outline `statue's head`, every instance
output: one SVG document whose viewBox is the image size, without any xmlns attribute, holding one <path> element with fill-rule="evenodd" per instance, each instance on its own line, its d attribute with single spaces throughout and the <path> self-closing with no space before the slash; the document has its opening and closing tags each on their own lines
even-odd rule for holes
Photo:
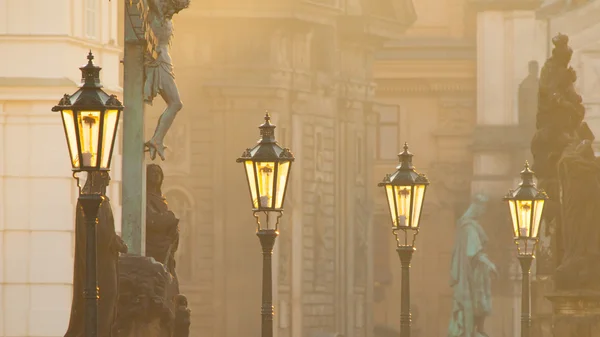
<svg viewBox="0 0 600 337">
<path fill-rule="evenodd" d="M 81 193 L 88 194 L 97 193 L 104 194 L 106 193 L 106 189 L 109 184 L 110 180 L 110 174 L 106 171 L 91 171 L 87 173 L 87 177 Z"/>
<path fill-rule="evenodd" d="M 166 5 L 164 11 L 165 16 L 170 19 L 174 15 L 178 13 L 182 10 L 188 8 L 191 0 L 167 0 Z"/>
<path fill-rule="evenodd" d="M 552 51 L 552 58 L 556 61 L 562 66 L 566 67 L 569 63 L 572 57 L 573 51 L 568 45 L 569 40 L 568 36 L 560 33 L 552 39 L 552 44 L 553 42 L 554 47 Z"/>
<path fill-rule="evenodd" d="M 477 219 L 482 216 L 485 212 L 487 207 L 487 203 L 489 199 L 486 195 L 482 194 L 477 194 L 473 196 L 471 204 L 467 210 L 459 220 L 459 224 L 463 223 L 467 220 L 473 220 Z"/>
<path fill-rule="evenodd" d="M 146 179 L 146 185 L 147 191 L 160 191 L 161 189 L 164 178 L 164 174 L 162 169 L 159 165 L 155 164 L 147 164 Z"/>
<path fill-rule="evenodd" d="M 178 294 L 173 297 L 174 306 L 177 308 L 178 307 L 182 307 L 182 306 L 187 308 L 188 306 L 188 301 L 186 296 L 182 294 Z"/>
<path fill-rule="evenodd" d="M 474 217 L 478 217 L 484 214 L 487 208 L 487 204 L 490 198 L 483 194 L 479 193 L 473 197 L 473 199 L 472 204 L 474 212 Z"/>
<path fill-rule="evenodd" d="M 533 60 L 528 63 L 528 73 L 530 76 L 534 76 L 537 77 L 539 73 L 539 65 L 537 61 Z"/>
</svg>

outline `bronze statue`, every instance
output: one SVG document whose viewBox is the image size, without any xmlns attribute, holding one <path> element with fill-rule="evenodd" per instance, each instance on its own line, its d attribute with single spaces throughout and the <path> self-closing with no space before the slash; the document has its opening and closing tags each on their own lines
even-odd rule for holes
<svg viewBox="0 0 600 337">
<path fill-rule="evenodd" d="M 483 328 L 485 320 L 491 313 L 492 305 L 491 282 L 491 276 L 497 274 L 496 266 L 491 262 L 486 253 L 485 249 L 488 239 L 478 220 L 485 213 L 488 197 L 478 194 L 471 205 L 457 223 L 457 229 L 454 249 L 451 264 L 451 285 L 453 289 L 453 305 L 452 314 L 448 331 L 448 337 L 488 337 Z"/>
<path fill-rule="evenodd" d="M 165 198 L 162 193 L 162 184 L 164 179 L 164 175 L 161 166 L 154 164 L 147 165 L 146 208 L 146 255 L 152 257 L 157 261 L 163 263 L 178 285 L 176 270 L 175 254 L 178 248 L 179 240 L 179 220 L 170 209 Z M 174 295 L 179 293 L 177 288 L 177 292 Z"/>
<path fill-rule="evenodd" d="M 153 136 L 146 144 L 152 160 L 158 155 L 165 161 L 165 151 L 164 139 L 176 116 L 183 106 L 175 80 L 172 61 L 169 50 L 173 30 L 172 17 L 189 6 L 191 0 L 139 0 L 145 1 L 149 9 L 145 24 L 146 30 L 151 32 L 145 36 L 155 36 L 155 48 L 148 48 L 145 57 L 145 72 L 144 99 L 149 105 L 157 95 L 161 96 L 167 105 L 160 117 Z"/>
<path fill-rule="evenodd" d="M 116 316 L 118 288 L 118 263 L 119 253 L 127 253 L 127 247 L 115 231 L 114 220 L 109 200 L 107 196 L 101 204 L 98 214 L 97 235 L 97 269 L 99 294 L 98 309 L 98 337 L 112 337 L 112 329 Z M 73 297 L 69 325 L 64 337 L 84 337 L 84 304 L 83 291 L 85 279 L 85 272 L 86 230 L 83 212 L 79 203 L 76 207 L 74 272 L 73 281 Z M 96 193 L 105 194 L 110 178 L 107 172 L 90 172 L 81 193 Z"/>
</svg>

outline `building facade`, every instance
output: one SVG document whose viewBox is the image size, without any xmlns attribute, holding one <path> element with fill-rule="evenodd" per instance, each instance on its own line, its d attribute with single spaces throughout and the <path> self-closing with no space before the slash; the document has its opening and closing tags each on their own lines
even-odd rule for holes
<svg viewBox="0 0 600 337">
<path fill-rule="evenodd" d="M 277 127 L 276 136 L 282 145 L 290 147 L 296 158 L 292 173 L 275 254 L 275 320 L 277 336 L 304 337 L 338 333 L 348 337 L 371 336 L 372 322 L 373 201 L 374 187 L 371 183 L 373 149 L 375 145 L 375 86 L 372 75 L 375 54 L 386 40 L 398 38 L 415 19 L 410 1 L 265 1 L 253 1 L 251 7 L 238 1 L 198 2 L 175 17 L 176 29 L 173 50 L 176 77 L 185 106 L 165 141 L 170 148 L 163 166 L 166 174 L 165 193 L 170 205 L 181 217 L 182 237 L 178 265 L 183 291 L 189 295 L 192 312 L 192 335 L 221 337 L 258 334 L 260 330 L 261 256 L 248 196 L 244 171 L 234 160 L 258 139 L 258 126 L 262 123 L 265 110 L 269 110 Z M 157 102 L 147 123 L 149 133 L 164 105 Z"/>
<path fill-rule="evenodd" d="M 413 266 L 412 293 L 415 336 L 446 336 L 452 308 L 452 291 L 449 274 L 457 220 L 466 210 L 474 193 L 485 193 L 490 199 L 486 216 L 480 221 L 490 239 L 486 251 L 499 270 L 500 277 L 492 283 L 493 313 L 486 321 L 486 331 L 492 335 L 517 335 L 520 321 L 520 283 L 506 206 L 500 202 L 507 190 L 513 187 L 527 155 L 532 131 L 527 131 L 531 118 L 519 119 L 519 97 L 536 97 L 528 92 L 519 95 L 520 83 L 527 77 L 529 61 L 545 57 L 544 33 L 536 19 L 537 1 L 458 1 L 427 0 L 416 3 L 418 20 L 405 37 L 388 45 L 376 65 L 377 97 L 389 104 L 379 116 L 380 159 L 377 166 L 375 180 L 380 180 L 386 172 L 391 170 L 395 161 L 393 154 L 404 140 L 411 144 L 417 168 L 429 176 L 431 183 L 425 203 Z M 376 309 L 380 325 L 399 329 L 400 270 L 389 229 L 388 217 L 383 194 L 378 200 L 380 240 L 388 240 L 387 253 L 390 261 L 381 263 L 374 273 L 381 297 Z M 535 117 L 535 107 L 527 112 Z M 535 76 L 525 84 L 535 80 Z"/>
<path fill-rule="evenodd" d="M 94 52 L 96 64 L 102 66 L 101 79 L 107 92 L 119 93 L 119 57 L 121 50 L 117 42 L 117 2 L 94 0 L 77 1 L 59 0 L 52 1 L 38 0 L 25 1 L 13 0 L 1 0 L 0 6 L 0 116 L 0 336 L 63 336 L 68 324 L 72 295 L 74 240 L 74 215 L 78 192 L 71 172 L 61 118 L 50 110 L 64 94 L 75 92 L 82 76 L 78 68 L 85 63 L 88 50 Z M 116 219 L 120 224 L 120 169 L 112 171 L 112 185 L 109 193 Z M 120 168 L 120 154 L 116 153 L 113 162 L 113 168 Z"/>
</svg>

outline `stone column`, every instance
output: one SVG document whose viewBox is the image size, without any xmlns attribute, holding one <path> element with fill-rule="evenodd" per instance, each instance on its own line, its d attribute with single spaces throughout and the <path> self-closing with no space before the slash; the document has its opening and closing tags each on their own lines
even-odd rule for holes
<svg viewBox="0 0 600 337">
<path fill-rule="evenodd" d="M 534 1 L 508 2 L 503 1 L 474 1 L 474 8 L 477 12 L 477 125 L 474 135 L 473 172 L 472 193 L 485 193 L 492 199 L 487 218 L 482 223 L 491 239 L 488 248 L 489 255 L 496 262 L 501 276 L 494 286 L 494 315 L 489 318 L 486 324 L 488 331 L 512 331 L 519 326 L 518 313 L 512 315 L 514 304 L 521 296 L 519 278 L 514 279 L 510 277 L 511 264 L 517 263 L 514 246 L 510 244 L 509 217 L 504 205 L 498 202 L 502 197 L 514 184 L 524 160 L 524 150 L 529 144 L 528 134 L 523 134 L 519 127 L 518 105 L 517 94 L 519 84 L 527 74 L 529 60 L 535 59 L 536 53 L 534 45 L 536 31 L 535 9 L 538 4 Z"/>
</svg>

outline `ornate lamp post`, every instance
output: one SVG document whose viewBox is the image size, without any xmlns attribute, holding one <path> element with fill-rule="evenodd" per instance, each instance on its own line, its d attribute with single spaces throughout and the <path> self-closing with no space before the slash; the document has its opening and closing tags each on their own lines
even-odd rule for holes
<svg viewBox="0 0 600 337">
<path fill-rule="evenodd" d="M 400 162 L 393 174 L 388 174 L 378 186 L 385 187 L 386 194 L 392 222 L 392 230 L 397 242 L 397 251 L 400 258 L 402 271 L 401 302 L 401 315 L 400 320 L 401 326 L 400 337 L 410 337 L 411 333 L 410 288 L 410 265 L 415 246 L 415 240 L 419 230 L 419 223 L 425 195 L 426 188 L 430 183 L 425 175 L 416 172 L 412 163 L 412 155 L 408 150 L 408 146 L 405 142 L 403 152 L 398 155 Z"/>
<path fill-rule="evenodd" d="M 79 69 L 82 71 L 82 84 L 79 90 L 71 95 L 66 94 L 51 111 L 60 111 L 62 119 L 73 172 L 75 174 L 83 171 L 88 172 L 88 180 L 92 171 L 109 171 L 120 114 L 124 108 L 115 95 L 109 95 L 102 90 L 99 77 L 100 67 L 94 65 L 92 61 L 94 57 L 90 51 L 87 64 Z M 81 205 L 86 225 L 86 276 L 84 294 L 86 300 L 85 317 L 85 336 L 90 337 L 97 337 L 97 321 L 98 299 L 96 253 L 96 235 L 97 213 L 104 196 L 97 193 L 80 193 L 78 201 Z"/>
<path fill-rule="evenodd" d="M 274 133 L 275 125 L 271 124 L 269 115 L 267 112 L 264 118 L 265 122 L 259 127 L 261 137 L 256 146 L 247 149 L 237 161 L 244 164 L 251 198 L 253 214 L 257 223 L 257 233 L 263 250 L 263 277 L 261 314 L 262 318 L 261 331 L 261 337 L 273 337 L 273 329 L 272 276 L 272 258 L 273 248 L 278 234 L 278 224 L 283 212 L 283 206 L 291 165 L 295 158 L 289 149 L 280 147 L 275 138 Z"/>
<path fill-rule="evenodd" d="M 534 180 L 534 174 L 530 169 L 526 161 L 524 169 L 521 173 L 521 177 L 522 181 L 516 190 L 510 190 L 504 199 L 508 203 L 512 220 L 514 238 L 518 251 L 518 257 L 522 271 L 521 337 L 530 337 L 531 320 L 530 305 L 530 271 L 538 239 L 540 224 L 545 201 L 549 199 L 547 195 L 543 190 L 537 189 Z"/>
</svg>

